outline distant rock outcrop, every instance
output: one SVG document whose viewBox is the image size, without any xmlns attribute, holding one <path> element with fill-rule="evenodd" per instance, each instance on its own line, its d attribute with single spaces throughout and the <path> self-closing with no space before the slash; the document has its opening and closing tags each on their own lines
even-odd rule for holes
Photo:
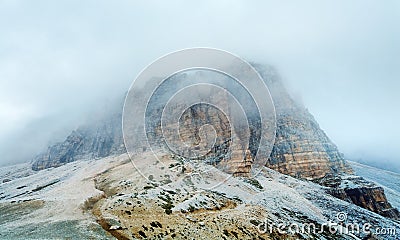
<svg viewBox="0 0 400 240">
<path fill-rule="evenodd" d="M 347 196 L 351 198 L 352 202 L 357 205 L 367 209 L 371 211 L 376 212 L 383 216 L 398 219 L 400 215 L 398 210 L 394 208 L 389 204 L 385 195 L 382 187 L 375 186 L 373 187 L 363 187 L 348 189 L 345 190 Z"/>
<path fill-rule="evenodd" d="M 383 216 L 388 217 L 394 219 L 400 219 L 400 214 L 398 209 L 392 207 L 388 201 L 385 195 L 383 188 L 378 186 L 374 183 L 368 181 L 361 177 L 353 175 L 347 175 L 339 177 L 334 178 L 319 180 L 321 184 L 330 187 L 327 191 L 329 194 L 345 201 L 351 202 L 359 206 L 369 210 L 377 213 Z"/>
<path fill-rule="evenodd" d="M 32 168 L 34 170 L 40 170 L 52 167 L 57 167 L 69 162 L 71 162 L 82 159 L 94 159 L 101 158 L 112 155 L 124 153 L 125 149 L 123 142 L 121 126 L 121 113 L 113 114 L 104 118 L 100 119 L 99 122 L 84 126 L 74 131 L 68 136 L 64 142 L 57 143 L 49 147 L 47 151 L 35 157 L 33 161 Z"/>
</svg>

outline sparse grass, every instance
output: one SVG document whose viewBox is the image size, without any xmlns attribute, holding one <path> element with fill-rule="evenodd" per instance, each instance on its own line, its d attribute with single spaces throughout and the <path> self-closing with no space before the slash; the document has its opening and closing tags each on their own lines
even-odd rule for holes
<svg viewBox="0 0 400 240">
<path fill-rule="evenodd" d="M 193 186 L 194 185 L 190 177 L 185 177 L 183 180 L 184 183 L 189 186 Z"/>
<path fill-rule="evenodd" d="M 249 178 L 244 181 L 252 185 L 261 190 L 263 190 L 263 186 L 255 179 L 253 178 Z"/>
<path fill-rule="evenodd" d="M 165 196 L 159 195 L 158 198 L 159 198 L 165 202 L 166 203 L 161 204 L 161 206 L 165 211 L 165 213 L 169 215 L 170 213 L 171 215 L 172 211 L 171 209 L 175 206 L 172 204 L 172 200 L 169 195 L 163 195 Z"/>
<path fill-rule="evenodd" d="M 85 201 L 82 207 L 83 210 L 85 211 L 89 210 L 88 211 L 92 210 L 95 204 L 102 199 L 106 197 L 104 194 L 100 194 L 93 196 L 85 200 Z"/>
<path fill-rule="evenodd" d="M 173 181 L 169 179 L 165 179 L 159 182 L 163 185 L 164 185 L 168 184 L 172 182 Z"/>
<path fill-rule="evenodd" d="M 233 199 L 241 203 L 243 202 L 238 196 L 234 196 Z"/>
<path fill-rule="evenodd" d="M 255 226 L 259 226 L 261 222 L 261 221 L 253 219 L 251 219 L 250 222 L 252 224 Z"/>
<path fill-rule="evenodd" d="M 188 211 L 190 212 L 194 212 L 196 209 L 194 206 L 190 205 L 189 206 Z"/>
<path fill-rule="evenodd" d="M 43 207 L 44 205 L 44 201 L 40 200 L 31 200 L 33 201 L 29 201 L 17 203 L 0 203 L 0 224 L 4 224 L 3 223 L 15 221 L 34 211 Z"/>
<path fill-rule="evenodd" d="M 56 180 L 55 180 L 47 184 L 40 186 L 39 186 L 32 190 L 32 192 L 40 191 L 41 190 L 45 188 L 55 184 L 59 182 L 60 180 L 58 179 Z"/>
</svg>

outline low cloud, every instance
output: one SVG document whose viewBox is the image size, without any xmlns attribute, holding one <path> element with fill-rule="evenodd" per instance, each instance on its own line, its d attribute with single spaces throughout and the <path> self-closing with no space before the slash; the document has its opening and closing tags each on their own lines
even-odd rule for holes
<svg viewBox="0 0 400 240">
<path fill-rule="evenodd" d="M 230 51 L 252 61 L 271 64 L 278 69 L 290 91 L 301 98 L 322 127 L 348 158 L 357 159 L 362 158 L 377 162 L 383 159 L 390 164 L 399 165 L 397 157 L 400 115 L 396 105 L 400 100 L 399 91 L 400 33 L 400 3 L 396 1 L 334 1 L 330 2 L 310 1 L 275 2 L 269 1 L 130 1 L 27 1 L 2 1 L 0 9 L 0 27 L 2 34 L 0 41 L 0 132 L 0 164 L 28 161 L 50 143 L 62 139 L 72 130 L 78 126 L 93 109 L 122 96 L 141 69 L 160 56 L 182 48 L 202 46 L 219 48 Z"/>
</svg>

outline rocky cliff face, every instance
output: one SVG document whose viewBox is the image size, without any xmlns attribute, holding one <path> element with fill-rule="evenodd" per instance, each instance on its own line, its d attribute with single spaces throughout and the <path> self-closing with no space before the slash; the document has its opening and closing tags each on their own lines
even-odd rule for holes
<svg viewBox="0 0 400 240">
<path fill-rule="evenodd" d="M 311 180 L 322 178 L 330 174 L 337 174 L 351 171 L 346 164 L 342 155 L 334 145 L 307 112 L 298 115 L 292 114 L 282 114 L 278 117 L 276 139 L 274 147 L 268 162 L 268 166 L 282 173 L 301 178 Z"/>
<path fill-rule="evenodd" d="M 345 190 L 347 196 L 351 199 L 353 203 L 369 210 L 380 214 L 387 217 L 397 219 L 399 218 L 399 211 L 391 206 L 388 202 L 385 195 L 382 187 L 375 186 L 373 187 L 363 187 L 348 189 Z"/>
<path fill-rule="evenodd" d="M 359 206 L 381 215 L 387 217 L 394 219 L 399 219 L 400 215 L 398 209 L 392 207 L 388 201 L 385 195 L 383 188 L 378 186 L 374 183 L 368 181 L 361 177 L 353 175 L 343 175 L 345 176 L 327 178 L 323 180 L 319 180 L 322 185 L 329 186 L 328 193 L 338 198 L 348 202 L 351 202 Z"/>
<path fill-rule="evenodd" d="M 267 167 L 297 178 L 314 181 L 328 188 L 327 192 L 336 197 L 388 217 L 399 218 L 399 212 L 388 203 L 382 189 L 364 180 L 353 182 L 350 187 L 342 184 L 351 179 L 352 170 L 346 163 L 343 156 L 332 141 L 327 136 L 306 108 L 292 99 L 284 87 L 278 75 L 272 68 L 255 65 L 263 77 L 270 90 L 276 108 L 277 128 L 275 142 L 270 156 L 267 163 Z M 51 167 L 56 167 L 75 160 L 88 158 L 93 159 L 121 153 L 125 151 L 123 143 L 121 125 L 121 113 L 112 113 L 108 118 L 88 127 L 83 127 L 75 131 L 63 142 L 50 147 L 46 152 L 35 157 L 32 169 L 39 170 Z M 212 124 L 217 131 L 216 147 L 207 155 L 205 160 L 214 165 L 220 165 L 231 173 L 238 176 L 246 176 L 249 172 L 253 156 L 251 148 L 246 149 L 239 145 L 230 146 L 233 150 L 229 153 L 225 150 L 230 144 L 231 137 L 242 133 L 227 131 L 228 123 L 224 117 L 208 106 L 193 106 L 190 110 L 183 114 L 183 129 L 180 137 L 194 143 L 199 140 L 198 134 L 199 130 L 198 126 L 205 124 Z M 156 134 L 160 132 L 159 123 L 155 122 L 150 130 Z M 160 112 L 160 106 L 156 106 L 153 110 L 155 114 Z"/>
<path fill-rule="evenodd" d="M 249 149 L 237 143 L 232 141 L 232 138 L 237 137 L 239 134 L 233 131 L 227 118 L 222 112 L 211 106 L 202 104 L 198 104 L 189 108 L 188 111 L 185 111 L 182 116 L 183 121 L 180 127 L 180 134 L 176 135 L 164 131 L 164 135 L 168 138 L 173 138 L 172 141 L 180 141 L 181 139 L 187 143 L 191 143 L 195 146 L 198 145 L 201 140 L 210 139 L 207 143 L 211 143 L 214 141 L 213 136 L 213 132 L 211 128 L 205 129 L 199 129 L 204 125 L 212 125 L 216 133 L 215 143 L 211 150 L 203 156 L 197 158 L 222 170 L 235 176 L 249 176 L 253 159 Z M 182 154 L 188 156 L 193 155 L 190 151 Z M 157 135 L 162 134 L 160 128 L 157 128 Z M 209 149 L 207 145 L 205 149 Z"/>
<path fill-rule="evenodd" d="M 383 189 L 375 184 L 367 181 L 361 177 L 353 175 L 353 170 L 346 162 L 343 155 L 320 127 L 314 118 L 305 107 L 294 101 L 285 89 L 279 77 L 273 69 L 258 66 L 258 70 L 266 80 L 275 103 L 277 118 L 277 127 L 275 143 L 270 157 L 266 166 L 283 173 L 297 178 L 311 180 L 329 188 L 326 192 L 338 198 L 355 204 L 359 206 L 384 216 L 396 219 L 400 217 L 399 211 L 391 206 L 387 200 Z"/>
<path fill-rule="evenodd" d="M 351 173 L 351 169 L 346 163 L 342 154 L 338 150 L 335 144 L 331 141 L 320 127 L 313 117 L 304 106 L 299 103 L 294 101 L 283 85 L 279 76 L 273 68 L 265 67 L 256 65 L 256 67 L 266 81 L 271 93 L 275 106 L 277 118 L 276 124 L 277 124 L 275 143 L 270 157 L 268 160 L 267 166 L 282 173 L 290 175 L 295 177 L 309 180 L 313 180 L 325 177 L 331 175 L 337 175 L 341 173 Z"/>
<path fill-rule="evenodd" d="M 122 135 L 121 124 L 121 113 L 112 113 L 110 116 L 100 119 L 98 123 L 93 123 L 90 125 L 83 126 L 71 133 L 64 142 L 61 142 L 49 147 L 46 152 L 40 154 L 33 159 L 32 169 L 36 171 L 52 167 L 57 167 L 66 163 L 81 159 L 96 159 L 116 154 L 120 154 L 125 152 Z"/>
</svg>

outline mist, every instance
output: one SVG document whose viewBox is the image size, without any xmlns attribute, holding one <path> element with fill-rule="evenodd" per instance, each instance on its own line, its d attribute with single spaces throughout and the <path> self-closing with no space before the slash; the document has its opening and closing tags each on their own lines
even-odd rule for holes
<svg viewBox="0 0 400 240">
<path fill-rule="evenodd" d="M 80 125 L 91 113 L 100 110 L 105 105 L 122 97 L 141 70 L 157 58 L 170 52 L 190 47 L 210 47 L 224 49 L 253 62 L 272 65 L 278 70 L 291 94 L 306 106 L 326 132 L 348 159 L 358 160 L 400 172 L 400 164 L 398 160 L 400 111 L 397 105 L 400 101 L 400 27 L 400 2 L 396 1 L 248 1 L 114 1 L 26 1 L 0 1 L 0 165 L 29 161 L 50 144 L 61 140 Z"/>
</svg>

